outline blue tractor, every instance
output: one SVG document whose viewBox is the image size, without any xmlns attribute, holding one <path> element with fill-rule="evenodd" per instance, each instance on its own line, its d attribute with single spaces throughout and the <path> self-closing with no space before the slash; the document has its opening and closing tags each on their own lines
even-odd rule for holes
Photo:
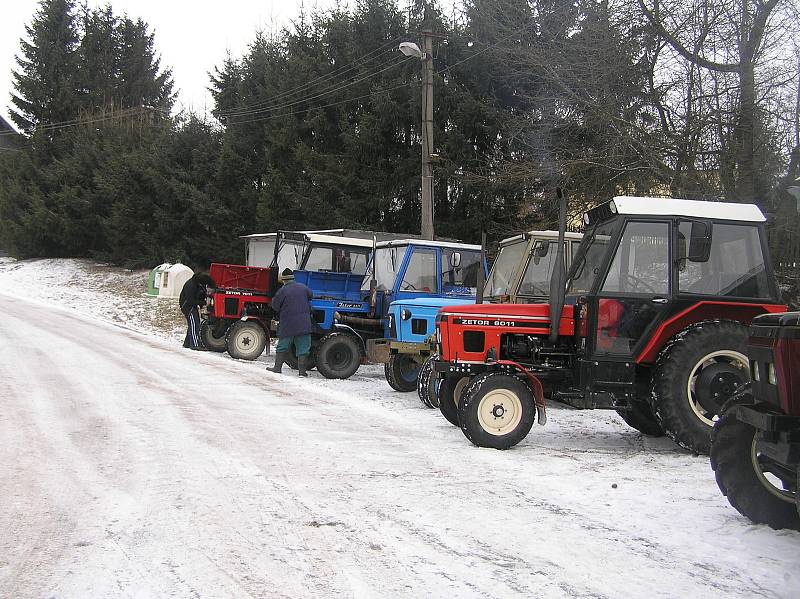
<svg viewBox="0 0 800 599">
<path fill-rule="evenodd" d="M 428 383 L 432 381 L 429 370 L 423 367 L 434 351 L 435 341 L 432 337 L 437 312 L 444 306 L 468 303 L 475 300 L 475 296 L 457 299 L 449 297 L 433 298 L 397 299 L 389 308 L 389 334 L 387 338 L 370 340 L 368 344 L 369 361 L 384 363 L 386 380 L 394 390 L 403 392 L 418 391 L 423 402 L 433 408 L 437 402 L 435 392 Z M 550 281 L 557 253 L 558 231 L 530 231 L 500 241 L 497 255 L 485 285 L 481 301 L 495 303 L 531 303 L 547 301 Z M 580 242 L 582 235 L 577 233 L 566 233 L 565 252 L 566 263 L 570 264 L 573 251 Z"/>
<path fill-rule="evenodd" d="M 397 300 L 408 301 L 416 298 L 435 299 L 448 299 L 455 303 L 471 302 L 475 296 L 481 265 L 480 246 L 460 243 L 411 239 L 374 242 L 373 256 L 362 278 L 354 270 L 350 278 L 335 269 L 311 271 L 303 268 L 315 263 L 307 258 L 296 273 L 294 279 L 307 285 L 313 291 L 312 310 L 317 329 L 312 338 L 312 362 L 324 377 L 346 379 L 353 375 L 367 356 L 367 344 L 371 339 L 391 337 L 392 331 L 388 316 L 390 303 Z M 419 335 L 428 336 L 434 331 L 433 318 L 414 324 Z M 486 275 L 485 260 L 483 266 Z"/>
</svg>

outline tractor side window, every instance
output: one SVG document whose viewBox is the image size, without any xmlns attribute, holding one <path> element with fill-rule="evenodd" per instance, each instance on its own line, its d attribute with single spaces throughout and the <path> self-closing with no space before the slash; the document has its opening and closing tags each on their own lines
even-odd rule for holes
<svg viewBox="0 0 800 599">
<path fill-rule="evenodd" d="M 668 223 L 644 222 L 628 222 L 601 291 L 614 293 L 664 295 L 668 294 L 669 286 L 669 227 Z"/>
<path fill-rule="evenodd" d="M 329 247 L 312 247 L 305 263 L 304 269 L 308 271 L 331 271 L 333 266 L 333 249 Z"/>
<path fill-rule="evenodd" d="M 432 250 L 425 250 L 415 249 L 410 257 L 403 280 L 400 286 L 400 291 L 406 291 L 429 292 L 434 293 L 438 291 L 437 285 L 436 252 Z"/>
<path fill-rule="evenodd" d="M 570 270 L 570 278 L 567 289 L 567 295 L 580 295 L 590 293 L 597 278 L 600 273 L 603 262 L 607 253 L 610 240 L 617 223 L 613 221 L 598 226 L 587 233 L 579 247 L 575 260 Z"/>
<path fill-rule="evenodd" d="M 550 281 L 556 262 L 558 251 L 558 241 L 546 241 L 538 240 L 535 245 L 533 251 L 529 257 L 527 266 L 520 285 L 519 294 L 524 296 L 541 297 L 549 297 Z"/>
<path fill-rule="evenodd" d="M 480 266 L 480 252 L 443 248 L 442 253 L 442 282 L 444 294 L 464 294 L 475 293 L 477 286 L 478 270 Z M 454 254 L 459 255 L 458 265 L 454 265 Z"/>
<path fill-rule="evenodd" d="M 377 248 L 375 255 L 368 270 L 369 276 L 365 276 L 360 290 L 367 292 L 370 288 L 372 269 L 375 269 L 375 278 L 378 291 L 387 291 L 392 289 L 399 269 L 401 265 L 407 246 L 401 246 L 399 247 L 391 247 Z"/>
<path fill-rule="evenodd" d="M 363 275 L 366 273 L 370 250 L 369 249 L 359 250 L 351 250 L 347 252 L 343 260 L 343 266 L 346 265 L 350 267 L 345 270 L 341 270 L 340 272 L 350 272 L 357 275 Z"/>
<path fill-rule="evenodd" d="M 686 259 L 680 260 L 678 265 L 679 273 L 679 288 L 681 293 L 688 294 L 756 298 L 770 298 L 770 291 L 760 239 L 758 226 L 727 224 L 715 222 L 713 226 L 709 259 L 704 262 L 696 262 Z M 682 242 L 688 246 L 691 234 L 691 222 L 684 221 L 679 224 L 678 238 L 680 247 Z"/>
</svg>

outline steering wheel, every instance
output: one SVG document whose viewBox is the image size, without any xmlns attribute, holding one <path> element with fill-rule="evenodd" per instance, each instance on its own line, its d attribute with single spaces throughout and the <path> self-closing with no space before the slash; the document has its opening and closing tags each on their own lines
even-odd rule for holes
<svg viewBox="0 0 800 599">
<path fill-rule="evenodd" d="M 643 280 L 633 275 L 626 273 L 622 273 L 623 280 L 627 279 L 633 282 L 633 285 L 627 290 L 634 292 L 641 288 L 646 292 L 651 293 L 655 295 L 657 293 L 655 289 L 649 284 Z M 629 286 L 625 285 L 627 287 Z"/>
</svg>

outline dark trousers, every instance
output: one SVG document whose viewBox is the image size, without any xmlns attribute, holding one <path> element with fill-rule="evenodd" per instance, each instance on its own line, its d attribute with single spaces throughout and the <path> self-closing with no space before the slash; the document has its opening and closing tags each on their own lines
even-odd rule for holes
<svg viewBox="0 0 800 599">
<path fill-rule="evenodd" d="M 192 349 L 202 349 L 202 344 L 199 331 L 200 327 L 200 321 L 199 310 L 197 306 L 194 306 L 188 314 L 185 314 L 188 326 L 186 335 L 183 346 Z"/>
</svg>

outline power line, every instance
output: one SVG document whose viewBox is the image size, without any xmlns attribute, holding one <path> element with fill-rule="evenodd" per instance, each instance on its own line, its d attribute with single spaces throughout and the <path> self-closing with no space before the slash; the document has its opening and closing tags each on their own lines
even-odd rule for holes
<svg viewBox="0 0 800 599">
<path fill-rule="evenodd" d="M 327 74 L 314 78 L 302 85 L 292 89 L 281 92 L 270 98 L 257 102 L 248 105 L 244 105 L 237 108 L 219 112 L 220 115 L 231 115 L 246 110 L 263 107 L 264 105 L 284 97 L 294 95 L 309 88 L 316 84 L 325 82 L 331 79 L 354 69 L 361 64 L 372 62 L 381 56 L 394 51 L 393 48 L 388 50 L 386 48 L 393 45 L 399 38 L 399 36 L 361 57 L 357 61 L 342 66 Z M 369 58 L 369 57 L 377 52 L 378 54 Z"/>
<path fill-rule="evenodd" d="M 135 107 L 122 110 L 118 112 L 103 116 L 84 119 L 75 119 L 39 125 L 35 126 L 33 132 L 46 132 L 81 125 L 86 125 L 143 114 L 144 107 Z M 0 133 L 0 137 L 16 135 L 24 135 L 13 131 L 4 131 Z"/>
<path fill-rule="evenodd" d="M 250 111 L 244 111 L 237 115 L 230 116 L 224 115 L 221 116 L 228 118 L 239 116 L 248 116 L 265 112 L 269 112 L 298 105 L 342 90 L 372 78 L 382 73 L 398 66 L 402 64 L 408 60 L 408 58 L 400 61 L 391 60 L 391 64 L 357 79 L 345 84 L 328 88 L 317 94 L 297 99 L 293 101 Z"/>
<path fill-rule="evenodd" d="M 242 121 L 232 121 L 229 125 L 237 125 L 256 122 L 266 121 L 304 113 L 314 110 L 331 107 L 375 96 L 384 93 L 407 87 L 411 83 L 404 83 L 399 85 L 375 91 L 364 95 L 322 105 L 309 107 L 302 110 L 287 113 L 283 113 L 276 115 L 264 116 Z"/>
</svg>

